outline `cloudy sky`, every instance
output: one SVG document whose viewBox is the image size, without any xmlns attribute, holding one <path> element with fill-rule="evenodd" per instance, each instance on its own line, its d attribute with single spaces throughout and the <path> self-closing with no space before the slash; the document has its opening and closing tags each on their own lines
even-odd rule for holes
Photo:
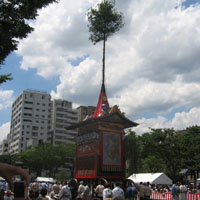
<svg viewBox="0 0 200 200">
<path fill-rule="evenodd" d="M 106 88 L 110 106 L 118 105 L 128 118 L 141 124 L 135 130 L 138 135 L 150 130 L 149 127 L 156 128 L 172 128 L 179 130 L 194 125 L 200 125 L 200 111 L 200 0 L 189 0 L 185 1 L 177 0 L 116 0 L 116 9 L 124 14 L 124 27 L 109 38 L 106 44 Z M 24 89 L 31 89 L 45 91 L 51 94 L 53 98 L 66 99 L 73 102 L 74 107 L 81 105 L 91 105 L 96 106 L 101 84 L 102 48 L 102 42 L 93 45 L 89 38 L 86 13 L 88 9 L 95 6 L 98 0 L 61 0 L 57 3 L 40 10 L 37 20 L 30 22 L 35 29 L 28 37 L 19 43 L 18 50 L 7 57 L 5 64 L 1 69 L 0 74 L 12 72 L 14 80 L 0 85 L 0 140 L 2 140 L 9 131 L 9 126 L 11 115 L 11 104 Z"/>
</svg>

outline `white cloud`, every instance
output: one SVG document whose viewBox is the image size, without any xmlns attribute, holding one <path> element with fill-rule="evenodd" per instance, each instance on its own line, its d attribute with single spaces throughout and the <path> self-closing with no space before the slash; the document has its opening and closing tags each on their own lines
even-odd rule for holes
<svg viewBox="0 0 200 200">
<path fill-rule="evenodd" d="M 9 122 L 2 124 L 0 127 L 0 141 L 2 141 L 2 140 L 7 138 L 7 134 L 9 133 L 10 129 L 10 122 Z"/>
<path fill-rule="evenodd" d="M 200 4 L 184 9 L 181 6 L 181 0 L 170 0 L 166 1 L 154 0 L 130 0 L 126 1 L 120 0 L 116 2 L 118 10 L 123 12 L 125 17 L 125 26 L 118 32 L 108 39 L 106 46 L 106 80 L 107 94 L 111 105 L 118 104 L 123 112 L 124 110 L 130 118 L 136 119 L 141 118 L 141 122 L 156 126 L 168 124 L 168 120 L 161 116 L 181 107 L 188 109 L 194 107 L 199 108 L 200 72 L 199 64 L 200 62 L 200 22 L 199 18 Z M 42 10 L 37 20 L 34 24 L 35 31 L 20 43 L 18 53 L 22 58 L 21 68 L 27 70 L 30 68 L 35 68 L 40 76 L 47 78 L 54 76 L 59 76 L 60 83 L 57 86 L 57 90 L 50 92 L 54 98 L 66 98 L 76 104 L 89 105 L 96 105 L 101 82 L 102 42 L 94 46 L 88 39 L 89 35 L 86 18 L 87 9 L 96 4 L 98 0 L 79 0 L 75 1 L 71 0 L 67 1 L 61 0 L 58 4 L 54 4 Z M 183 127 L 186 122 L 177 121 L 178 113 L 170 123 L 175 127 Z M 85 56 L 85 58 L 74 68 L 69 60 L 73 59 L 78 60 Z M 150 115 L 160 116 L 150 120 L 141 117 L 146 113 Z"/>
<path fill-rule="evenodd" d="M 0 110 L 5 109 L 11 106 L 12 103 L 14 98 L 13 95 L 13 91 L 11 90 L 0 90 Z"/>
<path fill-rule="evenodd" d="M 174 128 L 174 130 L 182 130 L 190 126 L 200 125 L 199 124 L 200 112 L 200 108 L 193 108 L 186 112 L 185 111 L 176 113 L 172 120 L 168 120 L 167 118 L 159 116 L 155 118 L 145 119 L 144 117 L 135 121 L 140 124 L 139 125 L 133 129 L 136 133 L 136 134 L 140 135 L 146 132 L 150 132 L 150 128 L 156 128 L 154 129 L 161 128 Z"/>
</svg>

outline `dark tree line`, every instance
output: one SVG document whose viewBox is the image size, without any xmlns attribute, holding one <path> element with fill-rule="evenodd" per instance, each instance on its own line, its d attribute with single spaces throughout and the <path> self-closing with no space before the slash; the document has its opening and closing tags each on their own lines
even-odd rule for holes
<svg viewBox="0 0 200 200">
<path fill-rule="evenodd" d="M 200 146 L 199 148 L 200 140 L 200 127 L 194 126 L 195 127 L 190 127 L 183 131 L 176 132 L 172 129 L 153 129 L 148 133 L 138 136 L 131 130 L 127 131 L 127 135 L 125 138 L 125 156 L 129 166 L 127 176 L 131 175 L 133 173 L 148 173 L 163 172 L 167 174 L 171 179 L 175 181 L 183 179 L 183 176 L 179 173 L 183 169 L 188 169 L 189 173 L 193 176 L 194 180 L 198 178 L 198 174 L 200 170 Z"/>
<path fill-rule="evenodd" d="M 15 165 L 18 163 L 22 163 L 22 167 L 25 168 L 29 169 L 29 172 L 34 174 L 37 176 L 41 176 L 42 171 L 45 170 L 48 172 L 48 176 L 51 177 L 55 177 L 57 173 L 58 174 L 63 172 L 58 168 L 65 168 L 67 163 L 72 162 L 72 164 L 74 164 L 75 156 L 75 146 L 73 145 L 67 144 L 69 145 L 65 145 L 51 146 L 53 145 L 43 143 L 36 147 L 33 147 L 29 148 L 26 152 L 22 152 L 17 154 L 0 155 L 0 162 Z M 70 177 L 70 174 L 67 174 L 67 172 L 65 169 L 65 175 L 69 177 Z"/>
</svg>

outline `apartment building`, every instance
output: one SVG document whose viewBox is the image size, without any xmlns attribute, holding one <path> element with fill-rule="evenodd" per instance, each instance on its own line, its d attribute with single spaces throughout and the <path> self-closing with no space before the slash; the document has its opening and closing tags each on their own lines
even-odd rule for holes
<svg viewBox="0 0 200 200">
<path fill-rule="evenodd" d="M 4 140 L 0 142 L 0 155 L 7 154 L 8 152 L 8 141 L 9 140 L 5 139 Z"/>
<path fill-rule="evenodd" d="M 74 138 L 77 134 L 77 130 L 67 130 L 66 127 L 74 123 L 78 122 L 77 110 L 72 108 L 72 102 L 65 100 L 55 100 L 51 101 L 51 97 L 49 93 L 39 91 L 29 90 L 24 90 L 17 98 L 12 105 L 12 110 L 10 130 L 9 134 L 7 135 L 8 153 L 17 153 L 26 151 L 29 146 L 36 146 L 41 142 L 45 143 L 49 143 L 53 145 L 66 144 L 70 144 L 74 143 Z M 3 145 L 2 150 L 3 152 Z"/>
<path fill-rule="evenodd" d="M 92 106 L 80 106 L 76 108 L 78 113 L 78 122 L 82 121 L 88 116 L 92 116 L 94 112 L 96 107 Z"/>
<path fill-rule="evenodd" d="M 31 141 L 36 141 L 37 143 L 42 142 L 48 142 L 48 137 L 47 133 L 49 132 L 50 128 L 50 114 L 51 112 L 50 107 L 51 99 L 50 94 L 44 92 L 28 90 L 24 90 L 14 102 L 12 105 L 12 112 L 11 119 L 10 132 L 8 136 L 8 153 L 17 153 L 26 151 L 27 147 L 27 143 Z"/>
<path fill-rule="evenodd" d="M 77 122 L 78 118 L 77 117 L 77 111 L 76 109 L 72 109 L 72 102 L 66 100 L 62 100 L 58 99 L 60 100 L 53 100 L 51 104 L 51 111 L 52 109 L 51 116 L 51 130 L 52 142 L 50 142 L 54 145 L 65 144 L 73 144 L 74 142 L 74 138 L 77 134 L 77 130 L 67 130 L 66 128 L 71 125 Z"/>
</svg>

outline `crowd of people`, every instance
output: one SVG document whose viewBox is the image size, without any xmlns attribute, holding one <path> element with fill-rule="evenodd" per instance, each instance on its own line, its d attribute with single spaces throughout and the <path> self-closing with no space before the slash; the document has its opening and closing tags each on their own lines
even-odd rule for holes
<svg viewBox="0 0 200 200">
<path fill-rule="evenodd" d="M 125 200 L 123 199 L 132 200 L 149 200 L 152 192 L 157 192 L 165 194 L 169 192 L 172 196 L 173 200 L 187 200 L 187 193 L 200 193 L 200 185 L 194 188 L 194 184 L 174 184 L 171 186 L 165 186 L 151 185 L 147 182 L 148 183 L 135 183 L 129 180 L 121 182 L 112 182 L 108 183 L 105 179 L 102 184 L 102 180 L 97 184 L 89 182 L 90 183 L 85 182 L 82 180 L 78 182 L 75 178 L 69 181 L 65 181 L 59 184 L 57 183 L 54 184 L 34 182 L 30 183 L 30 179 L 29 172 L 21 167 L 0 163 L 0 175 L 6 180 L 0 182 L 0 200 L 11 200 L 16 199 L 16 193 L 13 193 L 14 189 L 14 185 L 13 178 L 16 175 L 20 175 L 23 177 L 24 181 L 23 189 L 25 190 L 24 195 L 21 199 L 34 200 L 95 200 Z"/>
<path fill-rule="evenodd" d="M 93 199 L 106 200 L 112 199 L 117 200 L 121 200 L 125 199 L 136 200 L 138 195 L 138 191 L 137 186 L 136 186 L 130 182 L 127 182 L 125 189 L 121 182 L 111 183 L 99 181 L 97 185 L 93 184 L 87 184 L 87 183 L 83 181 L 77 182 L 77 186 L 75 183 L 74 185 L 69 182 L 64 181 L 60 184 L 54 184 L 50 188 L 48 184 L 43 184 L 44 187 L 40 184 L 36 182 L 35 183 L 31 183 L 29 187 L 29 198 L 31 199 L 42 200 L 48 200 L 52 199 L 59 200 L 89 200 Z M 150 199 L 150 191 L 148 194 L 148 198 Z"/>
<path fill-rule="evenodd" d="M 74 179 L 69 181 L 65 181 L 61 183 L 31 182 L 27 188 L 28 190 L 28 200 L 112 200 L 150 200 L 151 194 L 155 192 L 162 193 L 164 195 L 168 193 L 172 195 L 173 200 L 187 200 L 187 193 L 190 192 L 190 193 L 199 192 L 200 185 L 195 192 L 192 184 L 187 185 L 185 184 L 173 184 L 172 186 L 166 185 L 151 185 L 147 182 L 148 183 L 135 183 L 130 181 L 122 182 L 110 182 L 100 180 L 97 184 L 92 183 L 92 184 L 82 180 L 80 182 Z M 0 181 L 0 200 L 14 200 L 14 193 L 10 192 L 8 184 L 4 181 Z"/>
</svg>

